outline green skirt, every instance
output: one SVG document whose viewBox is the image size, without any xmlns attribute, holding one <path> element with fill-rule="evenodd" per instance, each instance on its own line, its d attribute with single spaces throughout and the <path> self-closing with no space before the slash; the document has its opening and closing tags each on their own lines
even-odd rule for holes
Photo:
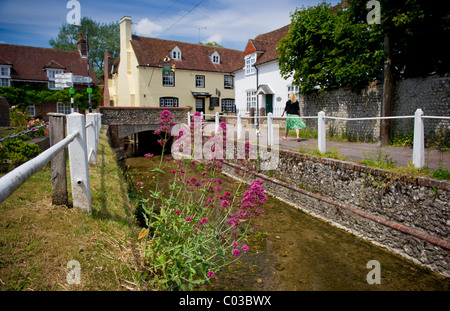
<svg viewBox="0 0 450 311">
<path fill-rule="evenodd" d="M 297 115 L 291 114 L 287 114 L 287 117 L 294 117 L 292 118 L 287 118 L 286 121 L 286 130 L 291 130 L 302 129 L 306 128 L 306 126 L 302 119 Z"/>
</svg>

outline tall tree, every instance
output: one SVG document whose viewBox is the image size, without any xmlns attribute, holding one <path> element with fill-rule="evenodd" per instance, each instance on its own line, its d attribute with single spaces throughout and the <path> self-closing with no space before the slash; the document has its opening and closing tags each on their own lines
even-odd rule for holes
<svg viewBox="0 0 450 311">
<path fill-rule="evenodd" d="M 282 39 L 278 47 L 279 56 L 278 61 L 282 76 L 286 78 L 292 76 L 300 91 L 305 94 L 314 91 L 323 91 L 345 86 L 349 86 L 356 90 L 363 88 L 371 81 L 380 79 L 382 74 L 382 67 L 384 55 L 382 42 L 378 42 L 378 32 L 372 30 L 365 25 L 354 23 L 351 19 L 351 14 L 346 10 L 333 10 L 329 4 L 323 3 L 313 7 L 298 9 L 291 15 L 291 28 L 286 37 Z"/>
<path fill-rule="evenodd" d="M 97 22 L 87 17 L 83 17 L 80 24 L 84 27 L 78 27 L 65 23 L 61 26 L 58 34 L 55 39 L 52 38 L 49 42 L 52 47 L 56 49 L 71 50 L 76 50 L 77 48 L 76 44 L 79 37 L 79 33 L 83 33 L 83 36 L 86 40 L 86 26 L 88 31 L 89 58 L 93 65 L 97 77 L 101 84 L 103 80 L 104 64 L 104 54 L 107 50 L 113 52 L 113 57 L 119 56 L 120 50 L 120 32 L 118 22 L 104 23 Z"/>
<path fill-rule="evenodd" d="M 416 0 L 398 1 L 378 0 L 381 10 L 380 23 L 377 27 L 379 32 L 380 40 L 384 40 L 384 46 L 387 56 L 385 62 L 384 72 L 383 103 L 382 116 L 390 116 L 395 89 L 395 82 L 403 78 L 426 76 L 432 74 L 444 74 L 450 71 L 450 51 L 448 43 L 450 39 L 450 6 L 448 1 L 438 1 Z M 367 0 L 349 0 L 349 10 L 354 23 L 365 24 L 367 15 Z M 381 143 L 385 145 L 389 143 L 390 121 L 383 119 L 381 129 Z"/>
</svg>

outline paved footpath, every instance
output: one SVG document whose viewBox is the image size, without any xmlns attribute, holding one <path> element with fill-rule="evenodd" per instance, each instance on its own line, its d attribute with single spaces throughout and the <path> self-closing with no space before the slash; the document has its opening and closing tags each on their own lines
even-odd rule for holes
<svg viewBox="0 0 450 311">
<path fill-rule="evenodd" d="M 380 155 L 387 156 L 388 159 L 395 161 L 397 166 L 407 166 L 409 161 L 412 161 L 412 147 L 394 147 L 388 146 L 380 148 L 380 144 L 374 143 L 338 142 L 333 141 L 326 141 L 326 150 L 334 149 L 346 158 L 358 162 L 364 159 L 370 158 L 375 159 Z M 433 149 L 425 149 L 425 165 L 430 168 L 437 169 L 441 167 L 446 167 L 450 172 L 450 151 L 443 152 Z M 287 140 L 282 139 L 283 134 L 280 134 L 279 142 L 280 148 L 297 151 L 301 148 L 314 150 L 317 146 L 317 139 L 311 139 L 301 138 L 299 143 L 297 142 L 295 137 L 289 136 Z"/>
</svg>

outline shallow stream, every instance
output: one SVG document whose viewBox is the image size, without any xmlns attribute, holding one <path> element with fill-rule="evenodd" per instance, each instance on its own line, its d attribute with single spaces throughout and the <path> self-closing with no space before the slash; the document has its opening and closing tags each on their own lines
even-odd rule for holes
<svg viewBox="0 0 450 311">
<path fill-rule="evenodd" d="M 374 290 L 391 291 L 422 291 L 435 290 L 446 291 L 450 289 L 450 278 L 444 278 L 401 257 L 311 216 L 269 195 L 269 199 L 265 203 L 265 213 L 255 218 L 255 223 L 260 229 L 250 242 L 250 253 L 243 256 L 242 260 L 219 272 L 207 290 L 243 290 L 308 291 L 370 291 Z M 152 159 L 138 157 L 125 159 L 125 164 L 135 185 L 138 181 L 144 184 L 136 189 L 145 195 L 146 188 L 154 179 L 150 170 L 160 162 L 157 156 Z M 374 266 L 367 267 L 368 261 L 376 260 L 380 265 L 380 284 L 368 284 L 367 275 L 373 270 Z M 229 178 L 228 185 L 234 184 Z M 162 179 L 165 184 L 169 181 Z"/>
</svg>

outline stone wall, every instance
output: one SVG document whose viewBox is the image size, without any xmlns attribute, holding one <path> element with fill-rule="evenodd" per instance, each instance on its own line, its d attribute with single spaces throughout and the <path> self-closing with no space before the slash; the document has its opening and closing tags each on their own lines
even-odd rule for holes
<svg viewBox="0 0 450 311">
<path fill-rule="evenodd" d="M 413 115 L 418 108 L 422 109 L 425 116 L 450 116 L 450 77 L 428 77 L 426 78 L 419 78 L 403 80 L 396 86 L 395 104 L 393 108 L 393 115 Z M 428 119 L 424 119 L 425 138 L 428 143 L 440 139 L 450 141 L 450 120 Z M 396 135 L 403 136 L 411 136 L 413 132 L 414 122 L 412 119 L 405 119 L 401 120 L 392 120 L 392 130 Z"/>
<path fill-rule="evenodd" d="M 253 177 L 265 179 L 264 185 L 269 193 L 282 200 L 312 215 L 327 221 L 336 226 L 388 249 L 418 264 L 425 266 L 446 276 L 450 276 L 450 239 L 449 235 L 450 217 L 450 182 L 395 174 L 379 169 L 369 168 L 355 163 L 314 157 L 299 153 L 280 150 L 278 170 L 254 173 Z M 235 166 L 229 162 L 225 167 L 225 172 L 235 175 Z"/>
<path fill-rule="evenodd" d="M 378 83 L 374 83 L 359 93 L 352 92 L 348 87 L 330 91 L 306 95 L 299 98 L 301 115 L 306 116 L 317 116 L 319 112 L 323 110 L 327 116 L 349 118 L 377 117 L 381 116 L 383 86 Z M 450 77 L 440 77 L 433 76 L 424 78 L 405 79 L 397 83 L 392 110 L 392 116 L 413 116 L 417 108 L 421 108 L 426 116 L 450 116 Z M 379 141 L 381 120 L 350 121 L 331 120 L 326 120 L 327 136 L 343 136 L 355 141 Z M 450 141 L 450 120 L 424 119 L 425 135 L 425 141 L 432 142 L 438 140 Z M 391 137 L 412 136 L 414 123 L 413 119 L 402 119 L 398 120 L 391 120 Z M 303 119 L 309 128 L 317 129 L 317 119 Z M 280 128 L 285 128 L 285 118 L 274 118 L 274 123 L 280 124 Z M 236 123 L 235 119 L 229 118 L 230 123 Z M 265 123 L 265 119 L 261 119 L 261 123 Z"/>
<path fill-rule="evenodd" d="M 373 85 L 361 91 L 361 94 L 354 93 L 349 89 L 343 88 L 327 92 L 317 93 L 304 96 L 300 99 L 300 104 L 301 114 L 305 116 L 317 116 L 320 111 L 324 111 L 326 116 L 346 118 L 379 117 L 381 109 L 382 89 L 381 85 Z M 375 141 L 379 139 L 380 133 L 380 121 L 376 120 L 366 121 L 354 121 L 326 120 L 327 136 L 345 136 L 352 140 Z M 317 119 L 305 119 L 306 126 L 317 128 Z"/>
</svg>

